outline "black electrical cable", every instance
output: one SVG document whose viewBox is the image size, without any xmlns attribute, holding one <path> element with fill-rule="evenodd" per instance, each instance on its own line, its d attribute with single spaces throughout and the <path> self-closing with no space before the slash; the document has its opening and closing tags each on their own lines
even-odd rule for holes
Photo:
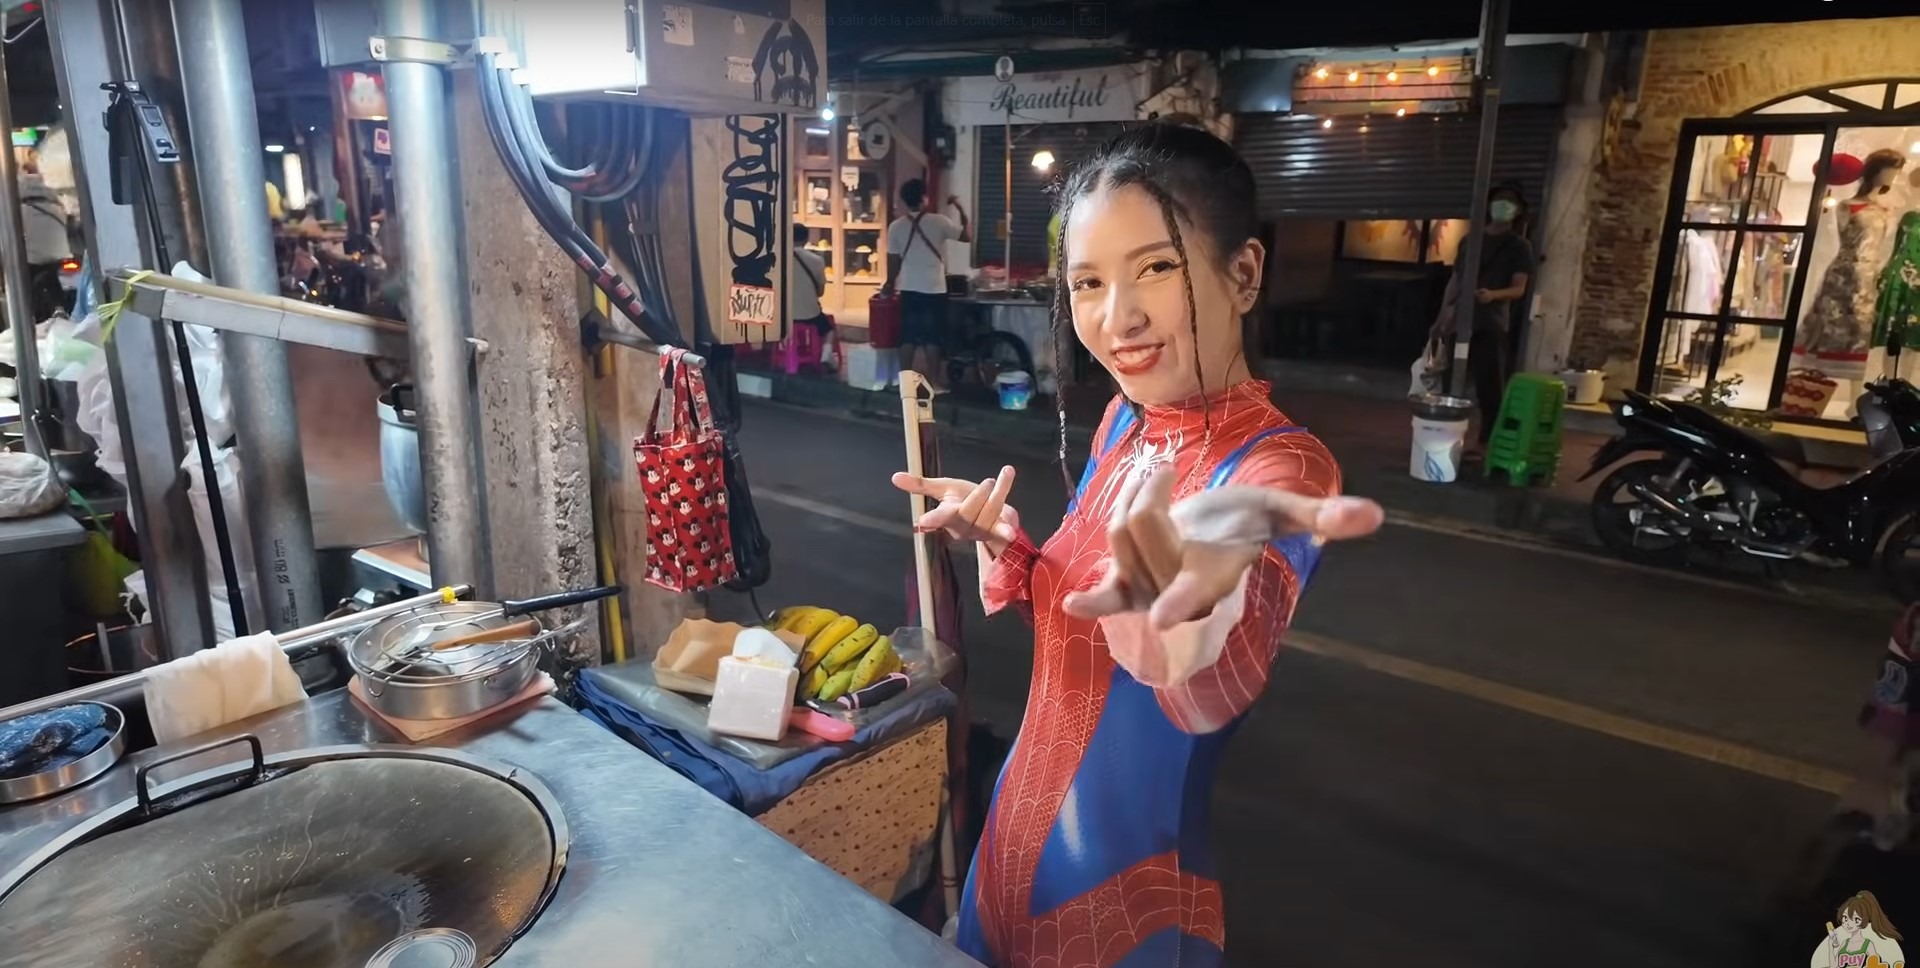
<svg viewBox="0 0 1920 968">
<path fill-rule="evenodd" d="M 195 434 L 203 485 L 208 497 L 208 505 L 235 635 L 244 636 L 249 632 L 244 599 L 240 589 L 237 562 L 208 432 L 204 408 L 193 368 L 191 346 L 183 322 L 170 320 L 176 355 L 187 400 L 190 422 Z M 135 166 L 138 170 L 145 211 L 157 261 L 162 267 L 170 268 L 173 264 L 161 220 L 150 160 L 146 153 L 146 139 L 134 133 Z M 109 108 L 109 118 L 119 111 L 118 125 L 132 123 L 129 115 L 132 105 L 117 93 Z"/>
<path fill-rule="evenodd" d="M 630 286 L 614 270 L 609 259 L 582 230 L 554 196 L 554 186 L 538 173 L 522 138 L 514 126 L 505 86 L 512 83 L 489 55 L 484 55 L 478 77 L 487 127 L 504 164 L 528 206 L 542 226 L 568 256 L 586 272 L 596 287 L 608 296 L 611 304 L 635 323 L 650 340 L 663 345 L 684 346 L 685 341 L 650 317 Z"/>
<path fill-rule="evenodd" d="M 657 231 L 639 232 L 638 204 L 634 196 L 655 166 L 652 114 L 623 108 L 581 109 L 574 132 L 588 157 L 579 169 L 560 165 L 545 141 L 531 97 L 485 54 L 478 73 L 488 130 L 507 170 L 542 226 L 619 309 L 661 345 L 685 346 L 670 312 L 663 242 Z M 750 592 L 771 577 L 771 546 L 757 516 L 738 437 L 741 414 L 733 347 L 717 344 L 707 321 L 702 292 L 696 286 L 694 330 L 707 364 L 703 374 L 712 394 L 717 427 L 723 440 L 725 474 L 736 575 L 727 588 Z M 628 288 L 612 270 L 609 258 L 572 218 L 570 203 L 556 195 L 556 188 L 588 202 L 621 203 L 626 219 L 607 219 L 618 234 L 611 244 L 626 256 L 635 279 L 635 289 Z M 610 282 L 625 292 L 610 291 Z"/>
</svg>

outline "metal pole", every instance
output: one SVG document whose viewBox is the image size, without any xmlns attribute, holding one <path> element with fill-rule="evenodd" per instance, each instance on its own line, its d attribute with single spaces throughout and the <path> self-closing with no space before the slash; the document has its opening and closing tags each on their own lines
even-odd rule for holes
<svg viewBox="0 0 1920 968">
<path fill-rule="evenodd" d="M 338 639 L 378 622 L 420 608 L 430 607 L 446 601 L 450 595 L 456 599 L 469 598 L 472 590 L 464 585 L 440 589 L 400 601 L 335 618 L 324 620 L 308 626 L 283 632 L 276 636 L 276 644 L 284 651 L 289 653 L 333 639 Z M 46 711 L 82 701 L 100 702 L 117 705 L 137 699 L 143 691 L 146 675 L 141 671 L 0 709 L 0 721 Z"/>
<path fill-rule="evenodd" d="M 125 54 L 131 76 L 139 79 L 146 93 L 164 117 L 181 157 L 177 163 L 153 166 L 161 229 L 166 236 L 165 252 L 174 259 L 184 259 L 205 272 L 212 263 L 202 217 L 196 172 L 179 73 L 178 49 L 173 32 L 169 0 L 118 0 L 119 44 Z M 160 271 L 171 272 L 172 265 L 155 265 Z"/>
<path fill-rule="evenodd" d="M 41 421 L 45 415 L 41 406 L 45 393 L 38 356 L 37 322 L 32 302 L 31 270 L 25 248 L 25 233 L 16 155 L 10 148 L 0 153 L 0 244 L 5 290 L 5 309 L 16 352 L 15 367 L 22 426 L 29 451 L 43 458 L 48 457 L 47 443 Z M 11 132 L 13 127 L 4 45 L 0 43 L 0 132 Z"/>
<path fill-rule="evenodd" d="M 184 91 L 203 193 L 201 198 L 215 279 L 225 286 L 277 296 L 278 278 L 265 193 L 266 181 L 240 0 L 177 0 L 174 11 Z M 284 345 L 269 338 L 226 335 L 222 339 L 235 430 L 242 460 L 241 488 L 248 511 L 259 593 L 270 630 L 284 630 L 314 621 L 322 614 L 312 524 L 291 374 Z"/>
<path fill-rule="evenodd" d="M 428 563 L 435 583 L 472 583 L 485 598 L 493 588 L 488 539 L 484 479 L 480 471 L 478 423 L 472 377 L 470 293 L 465 258 L 463 205 L 446 78 L 438 65 L 391 60 L 384 65 L 392 138 L 393 211 L 398 217 L 408 298 L 413 371 L 420 404 L 418 421 L 422 468 L 428 508 Z M 418 0 L 382 0 L 380 26 L 388 38 L 441 39 L 436 5 Z"/>
<path fill-rule="evenodd" d="M 1483 0 L 1481 33 L 1477 55 L 1480 117 L 1481 124 L 1471 203 L 1471 225 L 1460 260 L 1455 313 L 1455 341 L 1450 385 L 1452 396 L 1466 397 L 1469 377 L 1469 350 L 1477 303 L 1476 296 L 1487 221 L 1498 124 L 1498 105 L 1511 0 Z M 1484 422 L 1496 419 L 1498 414 L 1484 413 L 1479 416 Z"/>
<path fill-rule="evenodd" d="M 1012 265 L 1013 170 L 1013 135 L 1011 125 L 1012 110 L 1009 106 L 1006 112 L 1004 135 L 1004 171 L 1005 185 L 1002 229 L 1003 233 L 1003 266 L 1005 273 L 1005 287 L 1009 290 L 1013 288 Z"/>
<path fill-rule="evenodd" d="M 122 318 L 106 348 L 120 438 L 126 458 L 126 481 L 148 593 L 147 607 L 160 636 L 161 654 L 169 659 L 185 656 L 214 642 L 205 583 L 204 562 L 180 470 L 186 454 L 180 429 L 169 346 L 158 321 Z M 104 269 L 151 265 L 151 251 L 133 209 L 112 200 L 107 130 L 104 124 L 108 100 L 100 81 L 134 79 L 124 52 L 117 46 L 113 5 L 103 0 L 63 0 L 45 10 L 57 82 L 69 137 L 85 232 L 93 264 L 102 271 L 94 284 L 104 289 Z M 165 19 L 128 17 L 127 33 L 134 38 L 165 27 Z"/>
</svg>

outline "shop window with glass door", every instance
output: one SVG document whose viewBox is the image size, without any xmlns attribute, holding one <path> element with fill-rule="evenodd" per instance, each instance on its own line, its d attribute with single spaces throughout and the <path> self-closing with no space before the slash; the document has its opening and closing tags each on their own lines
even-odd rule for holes
<svg viewBox="0 0 1920 968">
<path fill-rule="evenodd" d="M 1920 372 L 1920 257 L 1920 80 L 1851 84 L 1797 93 L 1759 107 L 1741 119 L 1686 123 L 1641 366 L 1642 388 L 1669 397 L 1688 397 L 1711 383 L 1723 387 L 1738 377 L 1728 402 L 1741 408 L 1773 411 L 1784 420 L 1849 421 L 1863 382 L 1896 373 L 1912 380 Z"/>
<path fill-rule="evenodd" d="M 1658 318 L 1649 328 L 1650 344 L 1642 359 L 1643 379 L 1658 396 L 1691 398 L 1712 385 L 1732 407 L 1768 410 L 1782 380 L 1800 267 L 1807 250 L 1813 211 L 1814 166 L 1821 157 L 1827 135 L 1819 131 L 1727 131 L 1693 135 L 1676 181 L 1678 217 L 1671 221 L 1661 271 L 1666 275 L 1655 299 Z"/>
</svg>

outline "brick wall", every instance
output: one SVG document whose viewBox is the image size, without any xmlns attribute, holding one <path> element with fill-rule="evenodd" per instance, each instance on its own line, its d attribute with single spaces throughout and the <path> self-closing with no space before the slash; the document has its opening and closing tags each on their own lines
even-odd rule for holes
<svg viewBox="0 0 1920 968">
<path fill-rule="evenodd" d="M 1581 293 L 1571 350 L 1574 357 L 1604 362 L 1612 386 L 1632 385 L 1643 338 L 1658 250 L 1683 120 L 1732 117 L 1776 98 L 1806 90 L 1888 78 L 1920 76 L 1920 17 L 1654 31 L 1649 38 L 1640 100 L 1595 176 Z"/>
</svg>

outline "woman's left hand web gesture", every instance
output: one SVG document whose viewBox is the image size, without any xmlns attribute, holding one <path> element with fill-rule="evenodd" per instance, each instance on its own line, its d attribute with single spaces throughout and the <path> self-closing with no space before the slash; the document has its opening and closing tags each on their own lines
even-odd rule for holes
<svg viewBox="0 0 1920 968">
<path fill-rule="evenodd" d="M 1243 573 L 1257 561 L 1268 543 L 1287 534 L 1309 533 L 1319 540 L 1343 540 L 1367 536 L 1377 531 L 1384 521 L 1384 510 L 1374 501 L 1350 497 L 1316 498 L 1262 486 L 1230 485 L 1202 491 L 1174 506 L 1171 501 L 1176 482 L 1172 468 L 1162 467 L 1145 478 L 1128 480 L 1114 503 L 1107 530 L 1111 562 L 1101 581 L 1091 590 L 1069 594 L 1062 603 L 1068 614 L 1088 620 L 1126 612 L 1148 611 L 1154 628 L 1164 630 L 1205 616 L 1237 587 Z"/>
</svg>

